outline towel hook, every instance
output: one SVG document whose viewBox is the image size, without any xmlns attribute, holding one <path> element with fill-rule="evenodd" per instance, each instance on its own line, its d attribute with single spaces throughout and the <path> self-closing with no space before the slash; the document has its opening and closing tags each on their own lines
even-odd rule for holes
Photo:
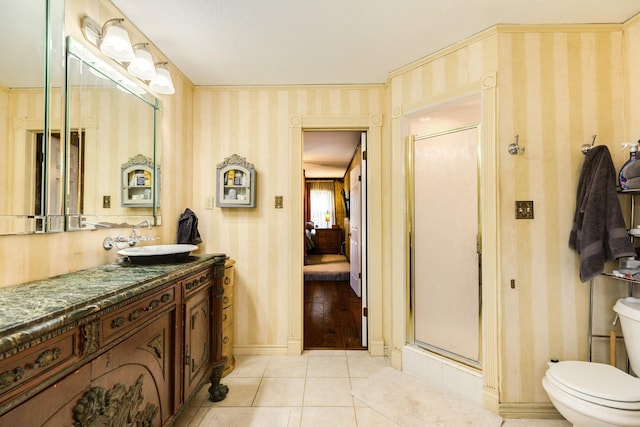
<svg viewBox="0 0 640 427">
<path fill-rule="evenodd" d="M 515 143 L 511 143 L 508 147 L 508 151 L 510 155 L 524 154 L 525 150 L 525 147 L 520 147 L 519 144 L 519 134 L 515 136 Z"/>
<path fill-rule="evenodd" d="M 581 147 L 581 151 L 584 155 L 585 154 L 594 146 L 597 136 L 597 134 L 595 134 L 591 137 L 593 138 L 592 141 L 591 145 L 587 144 L 583 144 Z"/>
</svg>

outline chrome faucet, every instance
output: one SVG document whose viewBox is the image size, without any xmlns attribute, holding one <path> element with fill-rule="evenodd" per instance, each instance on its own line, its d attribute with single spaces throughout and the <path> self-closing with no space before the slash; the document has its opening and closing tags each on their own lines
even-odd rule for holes
<svg viewBox="0 0 640 427">
<path fill-rule="evenodd" d="M 152 228 L 151 224 L 149 220 L 143 220 L 143 221 L 133 226 L 131 236 L 130 236 L 132 240 L 134 240 L 138 237 L 137 234 L 136 230 L 142 226 L 146 226 L 148 230 L 151 230 Z"/>
<path fill-rule="evenodd" d="M 135 244 L 141 241 L 145 241 L 154 240 L 159 238 L 159 236 L 150 237 L 152 236 L 137 235 L 137 230 L 145 225 L 148 230 L 152 230 L 152 226 L 149 220 L 143 220 L 143 221 L 133 226 L 130 236 L 127 237 L 123 236 L 117 236 L 113 238 L 109 237 L 104 239 L 103 244 L 104 249 L 108 250 L 112 249 L 115 244 L 121 249 L 127 244 L 130 246 L 135 246 Z"/>
</svg>

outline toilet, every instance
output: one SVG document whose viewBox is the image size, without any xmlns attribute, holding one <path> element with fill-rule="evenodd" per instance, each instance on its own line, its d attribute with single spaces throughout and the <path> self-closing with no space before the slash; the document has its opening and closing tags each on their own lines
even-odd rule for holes
<svg viewBox="0 0 640 427">
<path fill-rule="evenodd" d="M 640 426 L 640 379 L 610 365 L 606 364 L 578 361 L 562 361 L 555 363 L 550 363 L 543 379 L 542 384 L 555 408 L 570 422 L 576 427 L 602 427 L 623 426 L 636 427 Z M 640 373 L 640 298 L 629 297 L 617 301 L 614 308 L 620 319 L 626 348 L 632 370 Z"/>
</svg>

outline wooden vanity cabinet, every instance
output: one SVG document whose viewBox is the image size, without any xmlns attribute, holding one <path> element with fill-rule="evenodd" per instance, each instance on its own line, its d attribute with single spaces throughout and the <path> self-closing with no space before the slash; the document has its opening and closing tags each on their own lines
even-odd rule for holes
<svg viewBox="0 0 640 427">
<path fill-rule="evenodd" d="M 192 268 L 189 273 L 158 286 L 127 297 L 96 312 L 87 307 L 88 315 L 46 336 L 34 340 L 29 349 L 16 348 L 14 355 L 0 354 L 0 426 L 84 426 L 107 425 L 119 426 L 140 425 L 159 427 L 169 425 L 180 410 L 209 377 L 216 362 L 222 357 L 215 347 L 220 345 L 222 324 L 215 310 L 221 310 L 221 298 L 214 296 L 214 288 L 222 285 L 222 274 L 214 272 L 223 269 L 223 262 L 205 263 L 201 269 Z M 217 317 L 220 324 L 214 326 Z"/>
<path fill-rule="evenodd" d="M 173 304 L 147 318 L 137 330 L 121 335 L 118 343 L 97 357 L 43 390 L 27 401 L 1 417 L 0 425 L 49 426 L 53 427 L 72 425 L 84 426 L 101 425 L 99 419 L 110 419 L 108 425 L 124 426 L 129 425 L 125 420 L 131 415 L 143 425 L 162 426 L 171 420 L 177 408 L 173 393 L 176 381 L 172 371 L 175 361 L 175 334 L 176 308 Z"/>
</svg>

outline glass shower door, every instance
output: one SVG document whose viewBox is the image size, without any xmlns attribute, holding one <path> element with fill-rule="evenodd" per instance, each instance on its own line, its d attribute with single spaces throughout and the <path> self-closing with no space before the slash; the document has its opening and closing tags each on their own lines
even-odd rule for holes
<svg viewBox="0 0 640 427">
<path fill-rule="evenodd" d="M 478 194 L 478 128 L 473 126 L 415 138 L 413 144 L 413 220 L 412 283 L 414 326 L 414 336 L 416 344 L 435 352 L 471 365 L 480 366 L 480 284 L 478 243 L 479 239 Z"/>
</svg>

